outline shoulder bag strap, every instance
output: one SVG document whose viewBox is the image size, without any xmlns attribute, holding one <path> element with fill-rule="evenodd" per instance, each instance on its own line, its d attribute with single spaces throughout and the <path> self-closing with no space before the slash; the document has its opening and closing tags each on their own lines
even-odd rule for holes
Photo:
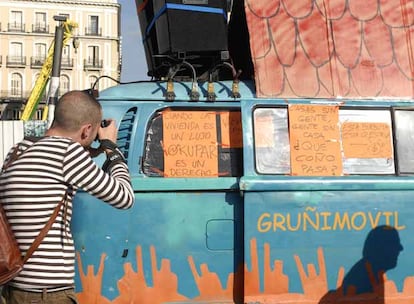
<svg viewBox="0 0 414 304">
<path fill-rule="evenodd" d="M 20 145 L 17 145 L 9 157 L 9 159 L 3 165 L 3 166 L 2 170 L 6 170 L 18 157 L 18 152 Z"/>
<path fill-rule="evenodd" d="M 37 236 L 32 244 L 29 248 L 24 257 L 23 262 L 24 264 L 31 257 L 34 252 L 39 246 L 42 241 L 50 229 L 56 219 L 63 204 L 66 202 L 68 194 L 69 189 L 67 190 L 66 190 L 64 195 L 62 199 L 55 208 L 53 214 Z M 17 145 L 16 147 L 10 156 L 8 160 L 3 166 L 3 170 L 7 169 L 19 156 L 18 155 L 17 156 L 20 145 Z"/>
<path fill-rule="evenodd" d="M 34 241 L 26 253 L 25 257 L 24 255 L 23 263 L 27 263 L 26 262 L 31 256 L 38 247 L 50 229 L 56 219 L 61 208 L 64 203 L 66 202 L 68 194 L 68 191 L 66 191 L 63 198 L 62 199 L 55 208 L 53 213 L 49 220 L 48 221 L 42 229 L 39 234 L 35 239 Z"/>
</svg>

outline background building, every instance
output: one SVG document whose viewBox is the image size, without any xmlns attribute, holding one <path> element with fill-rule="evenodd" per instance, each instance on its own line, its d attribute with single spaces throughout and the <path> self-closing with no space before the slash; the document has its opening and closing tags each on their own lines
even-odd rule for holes
<svg viewBox="0 0 414 304">
<path fill-rule="evenodd" d="M 76 0 L 72 1 L 58 0 L 40 0 L 35 1 L 19 0 L 0 0 L 0 101 L 1 119 L 19 119 L 21 114 L 21 108 L 27 100 L 45 61 L 49 47 L 54 40 L 55 28 L 59 23 L 52 18 L 56 15 L 62 15 L 78 24 L 69 43 L 63 47 L 62 54 L 60 86 L 59 96 L 69 90 L 90 88 L 100 76 L 105 75 L 120 80 L 120 6 L 116 0 Z M 102 89 L 115 84 L 110 78 L 102 78 L 98 83 L 97 88 Z M 37 114 L 36 120 L 41 117 L 41 109 Z M 42 101 L 46 100 L 47 88 Z"/>
</svg>

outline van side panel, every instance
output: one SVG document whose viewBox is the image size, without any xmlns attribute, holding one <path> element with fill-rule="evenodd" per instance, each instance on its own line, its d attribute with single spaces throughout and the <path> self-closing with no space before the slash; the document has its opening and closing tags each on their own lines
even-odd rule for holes
<svg viewBox="0 0 414 304">
<path fill-rule="evenodd" d="M 178 192 L 144 192 L 136 193 L 136 202 L 132 209 L 120 211 L 114 209 L 84 193 L 77 194 L 74 208 L 73 232 L 77 251 L 79 255 L 76 285 L 80 303 L 95 303 L 90 301 L 95 295 L 102 300 L 96 303 L 167 303 L 179 301 L 186 302 L 222 300 L 233 302 L 234 297 L 242 298 L 242 290 L 235 291 L 234 286 L 240 279 L 234 277 L 235 269 L 242 264 L 243 256 L 239 254 L 243 251 L 241 200 L 238 192 Z"/>
<path fill-rule="evenodd" d="M 364 191 L 355 191 L 351 189 L 344 191 L 301 191 L 299 186 L 296 191 L 284 191 L 273 185 L 265 191 L 256 192 L 253 186 L 245 194 L 245 233 L 246 267 L 245 280 L 245 303 L 337 303 L 341 301 L 348 303 L 406 303 L 414 301 L 413 269 L 414 263 L 410 253 L 414 248 L 413 230 L 414 224 L 414 206 L 412 202 L 412 191 L 390 191 L 383 189 L 375 189 Z M 377 270 L 385 270 L 387 279 L 383 282 Z M 396 229 L 385 228 L 381 225 L 390 225 Z M 379 301 L 368 302 L 374 298 Z"/>
</svg>

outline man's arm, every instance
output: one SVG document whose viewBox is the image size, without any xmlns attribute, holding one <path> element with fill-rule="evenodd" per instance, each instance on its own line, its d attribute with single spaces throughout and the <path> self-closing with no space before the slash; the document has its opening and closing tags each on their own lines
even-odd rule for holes
<svg viewBox="0 0 414 304">
<path fill-rule="evenodd" d="M 89 154 L 84 148 L 77 143 L 72 143 L 68 148 L 64 161 L 63 168 L 65 181 L 70 184 L 87 192 L 119 209 L 128 209 L 134 204 L 134 195 L 130 181 L 130 175 L 125 161 L 119 161 L 109 166 L 106 173 L 94 163 Z"/>
</svg>

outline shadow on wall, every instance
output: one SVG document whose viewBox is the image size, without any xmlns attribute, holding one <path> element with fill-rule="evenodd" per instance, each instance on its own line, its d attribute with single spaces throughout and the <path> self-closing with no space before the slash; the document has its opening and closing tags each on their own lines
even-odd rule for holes
<svg viewBox="0 0 414 304">
<path fill-rule="evenodd" d="M 396 267 L 399 254 L 403 249 L 398 232 L 395 228 L 385 225 L 377 227 L 370 231 L 364 243 L 363 254 L 362 258 L 354 264 L 350 270 L 345 276 L 340 287 L 335 290 L 330 291 L 318 302 L 321 304 L 336 303 L 340 301 L 347 301 L 354 303 L 363 302 L 367 301 L 374 304 L 384 304 L 384 275 L 387 271 Z"/>
</svg>

